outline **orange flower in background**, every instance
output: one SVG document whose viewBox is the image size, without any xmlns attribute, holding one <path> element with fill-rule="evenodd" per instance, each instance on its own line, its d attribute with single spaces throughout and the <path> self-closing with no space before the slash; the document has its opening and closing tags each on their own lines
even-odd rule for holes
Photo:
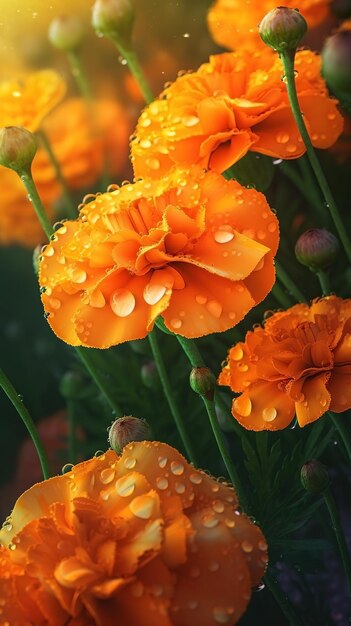
<svg viewBox="0 0 351 626">
<path fill-rule="evenodd" d="M 281 79 L 283 71 L 280 59 L 271 49 L 265 48 L 259 52 L 240 51 L 212 56 L 209 63 L 202 65 L 196 72 L 180 77 L 161 94 L 161 99 L 154 101 L 144 110 L 137 125 L 136 136 L 132 143 L 132 160 L 136 176 L 162 176 L 173 163 L 199 163 L 202 167 L 222 172 L 242 158 L 249 150 L 282 159 L 294 159 L 304 154 L 305 148 L 291 112 L 285 83 Z M 342 130 L 343 124 L 342 118 L 337 109 L 337 102 L 329 97 L 325 83 L 320 74 L 321 61 L 318 55 L 308 50 L 297 52 L 295 65 L 297 73 L 296 81 L 299 100 L 313 145 L 318 148 L 328 148 L 336 141 Z"/>
<path fill-rule="evenodd" d="M 330 13 L 329 7 L 331 0 L 286 0 L 280 4 L 275 0 L 216 0 L 208 12 L 208 26 L 215 43 L 231 50 L 238 49 L 252 49 L 256 51 L 258 47 L 264 46 L 258 32 L 258 24 L 267 13 L 278 6 L 284 6 L 301 11 L 310 28 L 317 26 L 325 20 Z"/>
<path fill-rule="evenodd" d="M 61 101 L 65 94 L 66 86 L 64 81 L 57 73 L 52 70 L 42 70 L 31 74 L 22 80 L 7 81 L 0 83 L 0 127 L 11 126 L 21 126 L 33 132 L 37 131 L 46 115 Z"/>
<path fill-rule="evenodd" d="M 53 150 L 59 162 L 68 187 L 72 190 L 83 189 L 97 182 L 100 177 L 106 174 L 124 178 L 127 160 L 130 129 L 130 120 L 119 103 L 109 100 L 96 101 L 91 107 L 79 98 L 73 98 L 66 101 L 53 112 L 43 124 Z M 22 184 L 17 175 L 8 169 L 0 166 L 0 183 L 2 191 L 0 201 L 0 244 L 19 243 L 26 246 L 33 247 L 39 242 L 46 239 Z M 32 173 L 40 196 L 50 217 L 54 215 L 55 205 L 61 196 L 61 188 L 57 180 L 56 174 L 45 150 L 39 147 L 32 166 Z"/>
<path fill-rule="evenodd" d="M 20 497 L 1 531 L 0 576 L 1 618 L 11 624 L 22 623 L 57 625 L 73 622 L 82 626 L 114 626 L 118 623 L 134 626 L 211 626 L 217 624 L 235 625 L 245 610 L 251 595 L 251 588 L 259 583 L 267 565 L 267 545 L 260 530 L 249 518 L 239 513 L 236 492 L 227 484 L 221 483 L 190 465 L 176 450 L 165 444 L 156 442 L 141 442 L 127 445 L 119 458 L 113 451 L 75 466 L 71 472 L 37 484 Z"/>
<path fill-rule="evenodd" d="M 234 391 L 242 394 L 233 401 L 232 412 L 234 416 L 245 428 L 257 431 L 264 430 L 278 430 L 287 427 L 295 415 L 301 427 L 316 420 L 329 410 L 339 413 L 351 408 L 351 299 L 344 300 L 335 296 L 330 296 L 313 302 L 311 306 L 299 304 L 283 312 L 276 313 L 266 320 L 264 326 L 247 333 L 245 341 L 237 344 L 230 350 L 228 360 L 219 377 L 219 383 L 230 387 Z"/>
<path fill-rule="evenodd" d="M 279 241 L 278 222 L 263 195 L 252 189 L 248 189 L 213 172 L 205 173 L 195 166 L 191 168 L 175 168 L 161 180 L 146 179 L 120 187 L 114 186 L 114 191 L 99 195 L 83 207 L 78 221 L 66 222 L 56 232 L 55 240 L 49 243 L 42 255 L 39 278 L 43 302 L 51 327 L 58 336 L 68 343 L 103 348 L 126 341 L 145 337 L 152 329 L 157 316 L 162 315 L 169 330 L 187 337 L 195 337 L 226 330 L 237 324 L 249 310 L 264 298 L 272 287 L 275 278 L 273 260 Z"/>
</svg>

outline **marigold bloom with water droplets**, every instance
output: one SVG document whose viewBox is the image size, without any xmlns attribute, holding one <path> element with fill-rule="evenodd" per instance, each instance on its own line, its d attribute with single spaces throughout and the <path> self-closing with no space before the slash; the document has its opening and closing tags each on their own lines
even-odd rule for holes
<svg viewBox="0 0 351 626">
<path fill-rule="evenodd" d="M 235 181 L 227 181 L 220 175 L 194 166 L 190 168 L 175 168 L 161 180 L 146 179 L 118 187 L 113 185 L 110 192 L 95 197 L 82 208 L 79 221 L 65 222 L 45 249 L 40 264 L 39 280 L 42 290 L 42 299 L 51 327 L 58 336 L 69 344 L 105 348 L 125 341 L 143 338 L 152 330 L 156 318 L 161 314 L 168 329 L 186 337 L 196 337 L 226 330 L 237 324 L 249 310 L 264 298 L 272 287 L 275 278 L 273 260 L 279 241 L 278 222 L 264 196 L 255 190 L 245 188 Z"/>
<path fill-rule="evenodd" d="M 242 394 L 233 400 L 232 414 L 245 428 L 257 431 L 264 430 L 278 430 L 287 427 L 296 415 L 298 424 L 302 427 L 318 419 L 328 410 L 339 413 L 351 408 L 351 300 L 329 296 L 315 301 L 310 305 L 298 304 L 283 312 L 277 312 L 267 319 L 263 327 L 258 327 L 247 333 L 245 340 L 232 347 L 229 353 L 228 360 L 219 377 L 219 383 L 228 386 L 235 392 Z"/>
<path fill-rule="evenodd" d="M 259 584 L 267 565 L 267 545 L 260 529 L 247 517 L 239 512 L 236 494 L 233 488 L 194 468 L 174 448 L 159 442 L 141 442 L 127 445 L 120 458 L 112 451 L 77 465 L 69 472 L 36 485 L 21 496 L 0 532 L 0 576 L 1 618 L 11 624 L 22 623 L 59 625 L 73 623 L 83 626 L 114 626 L 118 623 L 134 626 L 214 626 L 220 624 L 235 625 L 250 600 L 251 588 Z"/>
<path fill-rule="evenodd" d="M 173 163 L 197 163 L 207 169 L 223 172 L 240 159 L 250 150 L 273 157 L 285 159 L 295 159 L 304 154 L 305 148 L 292 114 L 285 84 L 282 80 L 283 70 L 281 61 L 277 54 L 267 47 L 258 52 L 242 51 L 214 55 L 195 72 L 180 77 L 165 90 L 159 99 L 150 104 L 140 116 L 132 146 L 132 158 L 135 175 L 158 177 L 163 175 Z M 337 102 L 329 97 L 325 83 L 320 74 L 321 61 L 318 55 L 308 50 L 297 52 L 295 61 L 297 90 L 300 104 L 313 145 L 318 148 L 328 148 L 336 141 L 342 131 L 343 121 L 337 107 Z"/>
<path fill-rule="evenodd" d="M 63 79 L 57 73 L 52 70 L 42 70 L 28 75 L 21 80 L 17 80 L 5 81 L 0 83 L 0 127 L 9 126 L 21 126 L 33 132 L 37 131 L 46 115 L 61 101 L 65 94 L 66 89 L 66 85 Z"/>
<path fill-rule="evenodd" d="M 285 0 L 282 4 L 275 0 L 236 0 L 216 0 L 208 12 L 208 27 L 215 42 L 220 45 L 231 50 L 240 49 L 251 49 L 264 48 L 258 32 L 257 26 L 265 15 L 274 8 L 281 6 L 299 10 L 302 14 L 310 28 L 317 26 L 325 20 L 330 15 L 330 0 Z"/>
</svg>

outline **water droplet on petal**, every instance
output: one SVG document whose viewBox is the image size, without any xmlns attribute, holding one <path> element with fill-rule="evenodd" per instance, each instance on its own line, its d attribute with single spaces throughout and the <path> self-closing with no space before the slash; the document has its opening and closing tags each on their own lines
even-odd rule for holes
<svg viewBox="0 0 351 626">
<path fill-rule="evenodd" d="M 117 316 L 122 317 L 126 317 L 130 315 L 133 311 L 136 303 L 135 298 L 133 294 L 129 289 L 121 288 L 112 293 L 110 300 L 110 305 L 112 310 Z"/>
<path fill-rule="evenodd" d="M 249 541 L 245 540 L 241 543 L 242 550 L 246 553 L 249 553 L 253 551 L 253 546 Z"/>
<path fill-rule="evenodd" d="M 174 475 L 178 476 L 183 474 L 184 472 L 184 466 L 182 463 L 173 461 L 171 463 L 171 471 Z"/>
<path fill-rule="evenodd" d="M 265 422 L 270 422 L 274 421 L 277 416 L 277 410 L 274 408 L 265 408 L 262 412 L 262 417 Z"/>
<path fill-rule="evenodd" d="M 289 143 L 288 142 L 290 138 L 290 137 L 287 133 L 281 132 L 279 132 L 276 136 L 276 141 L 281 144 Z"/>
<path fill-rule="evenodd" d="M 176 318 L 172 318 L 170 322 L 170 324 L 173 328 L 178 329 L 182 326 L 182 321 L 180 319 Z"/>
<path fill-rule="evenodd" d="M 206 304 L 207 301 L 207 297 L 201 295 L 197 295 L 195 298 L 196 302 L 201 305 Z"/>
<path fill-rule="evenodd" d="M 61 474 L 65 474 L 71 471 L 73 468 L 74 467 L 73 464 L 65 464 L 62 468 L 61 472 L 63 473 Z"/>
<path fill-rule="evenodd" d="M 222 306 L 219 302 L 214 300 L 210 300 L 206 305 L 206 307 L 210 314 L 217 319 L 221 317 L 222 311 Z"/>
<path fill-rule="evenodd" d="M 126 497 L 131 496 L 135 489 L 135 478 L 132 476 L 126 476 L 117 480 L 116 485 L 116 490 L 119 496 L 124 497 Z"/>
<path fill-rule="evenodd" d="M 81 269 L 76 269 L 71 272 L 71 279 L 73 283 L 79 284 L 84 283 L 87 277 L 87 275 L 85 271 Z"/>
<path fill-rule="evenodd" d="M 144 299 L 146 303 L 150 305 L 154 305 L 158 303 L 166 293 L 166 286 L 164 285 L 149 284 L 145 288 L 143 294 Z"/>
<path fill-rule="evenodd" d="M 115 470 L 111 468 L 106 468 L 100 472 L 100 479 L 103 484 L 108 484 L 113 481 L 113 480 L 115 476 Z"/>
<path fill-rule="evenodd" d="M 200 474 L 196 473 L 192 474 L 191 474 L 189 478 L 190 482 L 196 485 L 201 484 L 203 480 L 202 476 Z"/>
<path fill-rule="evenodd" d="M 89 305 L 94 308 L 102 308 L 104 307 L 106 303 L 105 298 L 102 292 L 98 289 L 94 290 L 90 295 Z"/>
<path fill-rule="evenodd" d="M 151 496 L 143 495 L 137 497 L 133 499 L 129 506 L 132 513 L 137 517 L 141 519 L 150 519 L 153 513 L 155 505 L 155 500 Z"/>
<path fill-rule="evenodd" d="M 214 234 L 214 238 L 217 243 L 224 244 L 229 242 L 233 240 L 234 238 L 234 234 L 232 228 L 228 225 L 222 225 Z"/>
<path fill-rule="evenodd" d="M 169 484 L 167 479 L 163 477 L 160 477 L 156 479 L 156 484 L 159 490 L 165 490 L 167 489 Z"/>
<path fill-rule="evenodd" d="M 252 410 L 252 405 L 251 401 L 249 397 L 245 395 L 240 396 L 234 400 L 233 407 L 236 413 L 243 417 L 248 417 L 250 414 Z"/>
<path fill-rule="evenodd" d="M 133 457 L 126 457 L 124 461 L 124 465 L 126 469 L 132 469 L 135 467 L 136 463 L 136 459 Z"/>
<path fill-rule="evenodd" d="M 230 352 L 230 359 L 237 361 L 239 361 L 243 358 L 244 354 L 242 349 L 241 346 L 234 346 Z"/>
<path fill-rule="evenodd" d="M 212 612 L 214 620 L 217 624 L 227 624 L 230 622 L 231 618 L 230 613 L 229 615 L 225 608 L 221 607 L 215 607 Z"/>
</svg>

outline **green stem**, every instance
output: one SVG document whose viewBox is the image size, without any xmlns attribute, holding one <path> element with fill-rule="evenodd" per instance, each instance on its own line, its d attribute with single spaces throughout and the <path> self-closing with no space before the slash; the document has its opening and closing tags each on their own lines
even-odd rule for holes
<svg viewBox="0 0 351 626">
<path fill-rule="evenodd" d="M 106 382 L 105 378 L 98 366 L 95 365 L 94 359 L 94 355 L 89 353 L 90 348 L 79 347 L 75 347 L 76 352 L 87 370 L 96 384 L 100 390 L 105 396 L 109 404 L 114 412 L 116 417 L 122 416 L 123 413 L 119 405 L 116 401 L 111 391 L 109 386 Z"/>
<path fill-rule="evenodd" d="M 156 329 L 153 332 L 149 333 L 148 337 L 155 363 L 162 385 L 164 393 L 177 429 L 185 450 L 188 457 L 195 466 L 199 466 L 193 446 L 192 442 L 186 430 L 184 420 L 176 402 L 162 355 L 159 345 L 158 339 L 156 333 Z"/>
<path fill-rule="evenodd" d="M 39 221 L 48 239 L 49 239 L 53 233 L 52 225 L 47 215 L 44 207 L 38 193 L 30 171 L 20 173 L 20 177 L 27 191 L 29 199 L 32 203 L 36 213 Z"/>
<path fill-rule="evenodd" d="M 330 516 L 333 530 L 334 530 L 346 576 L 347 578 L 349 590 L 351 593 L 351 562 L 349 553 L 340 519 L 339 513 L 333 496 L 329 487 L 322 494 Z"/>
<path fill-rule="evenodd" d="M 65 178 L 62 171 L 61 166 L 53 150 L 48 137 L 45 132 L 42 130 L 37 133 L 47 154 L 55 172 L 56 176 L 61 188 L 68 216 L 73 219 L 77 219 L 77 211 L 73 201 L 71 197 Z"/>
<path fill-rule="evenodd" d="M 27 409 L 24 405 L 22 400 L 1 368 L 0 371 L 0 386 L 8 397 L 17 411 L 28 431 L 38 454 L 43 474 L 44 480 L 50 478 L 50 471 L 47 456 L 35 425 Z"/>
<path fill-rule="evenodd" d="M 136 80 L 139 86 L 146 103 L 149 104 L 154 100 L 154 95 L 150 87 L 143 71 L 140 65 L 136 54 L 133 49 L 124 46 L 117 38 L 112 38 L 113 41 L 122 56 L 127 62 L 130 71 Z"/>
<path fill-rule="evenodd" d="M 283 65 L 290 104 L 295 121 L 306 148 L 308 157 L 312 168 L 323 194 L 326 204 L 343 245 L 346 254 L 349 261 L 351 261 L 351 241 L 345 229 L 327 180 L 321 167 L 307 130 L 300 107 L 298 99 L 295 80 L 294 65 L 295 51 L 283 51 L 280 55 Z"/>
<path fill-rule="evenodd" d="M 283 161 L 279 166 L 280 169 L 286 177 L 290 179 L 292 183 L 293 183 L 300 192 L 307 200 L 313 208 L 320 218 L 321 216 L 321 210 L 322 206 L 321 203 L 311 191 L 310 187 L 307 183 L 307 181 L 302 178 L 297 171 L 293 168 L 293 164 L 289 162 Z"/>
<path fill-rule="evenodd" d="M 76 51 L 68 51 L 67 55 L 71 68 L 72 74 L 76 82 L 78 88 L 82 97 L 89 103 L 92 99 L 92 94 L 89 82 L 86 77 L 84 69 L 79 56 Z"/>
<path fill-rule="evenodd" d="M 288 598 L 281 589 L 278 584 L 274 577 L 267 572 L 264 577 L 264 581 L 271 592 L 286 618 L 291 626 L 301 626 L 301 622 L 295 611 Z"/>
<path fill-rule="evenodd" d="M 293 303 L 292 302 L 289 297 L 277 282 L 273 287 L 271 292 L 274 297 L 277 301 L 283 308 L 287 308 L 291 307 Z"/>
<path fill-rule="evenodd" d="M 317 275 L 322 290 L 322 294 L 323 296 L 327 296 L 330 294 L 331 290 L 330 282 L 328 274 L 324 271 L 320 270 L 316 272 L 316 277 Z"/>
<path fill-rule="evenodd" d="M 306 299 L 302 292 L 298 288 L 277 259 L 275 261 L 276 274 L 278 279 L 294 297 L 298 302 L 302 302 L 306 303 Z"/>
<path fill-rule="evenodd" d="M 68 444 L 69 462 L 75 465 L 77 458 L 76 433 L 75 407 L 74 400 L 70 399 L 67 402 L 67 408 L 68 430 Z"/>
<path fill-rule="evenodd" d="M 223 434 L 219 424 L 215 409 L 215 405 L 213 401 L 201 396 L 205 406 L 212 430 L 221 456 L 231 481 L 237 493 L 242 509 L 248 513 L 249 509 L 248 503 L 245 492 L 241 484 L 241 480 L 228 452 Z M 178 343 L 179 342 L 193 367 L 205 367 L 204 361 L 194 341 L 192 341 L 177 334 Z"/>
<path fill-rule="evenodd" d="M 333 422 L 335 427 L 339 434 L 342 440 L 346 450 L 348 457 L 351 462 L 351 436 L 346 426 L 345 421 L 345 417 L 342 413 L 340 416 L 330 411 L 327 412 Z"/>
</svg>

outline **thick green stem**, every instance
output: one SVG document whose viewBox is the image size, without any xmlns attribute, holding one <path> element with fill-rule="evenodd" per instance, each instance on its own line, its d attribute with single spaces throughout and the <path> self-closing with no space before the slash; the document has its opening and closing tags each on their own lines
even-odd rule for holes
<svg viewBox="0 0 351 626">
<path fill-rule="evenodd" d="M 328 274 L 324 271 L 320 270 L 316 272 L 322 291 L 322 296 L 327 296 L 330 294 L 331 290 L 330 282 Z"/>
<path fill-rule="evenodd" d="M 351 241 L 346 231 L 338 210 L 327 180 L 321 167 L 307 130 L 300 107 L 297 94 L 294 69 L 294 63 L 295 51 L 285 51 L 279 54 L 283 64 L 285 78 L 289 100 L 295 121 L 306 148 L 308 157 L 315 175 L 324 197 L 327 206 L 349 261 L 351 261 Z"/>
<path fill-rule="evenodd" d="M 71 68 L 72 74 L 77 84 L 78 89 L 82 97 L 89 103 L 92 99 L 92 94 L 89 82 L 86 77 L 84 69 L 79 56 L 76 51 L 68 51 L 67 55 Z"/>
<path fill-rule="evenodd" d="M 275 261 L 276 273 L 278 279 L 294 297 L 298 302 L 302 302 L 306 303 L 306 298 L 290 277 L 277 259 Z"/>
<path fill-rule="evenodd" d="M 85 367 L 100 390 L 104 395 L 115 414 L 116 417 L 121 417 L 123 413 L 119 405 L 116 401 L 111 391 L 110 386 L 106 381 L 104 376 L 99 367 L 95 365 L 93 354 L 89 354 L 89 348 L 80 347 L 76 347 L 75 350 Z"/>
<path fill-rule="evenodd" d="M 351 593 L 351 562 L 349 553 L 340 519 L 339 513 L 333 496 L 329 487 L 323 492 L 324 500 L 328 510 L 331 520 L 333 530 L 334 530 L 339 549 L 340 554 L 347 579 L 350 593 Z"/>
<path fill-rule="evenodd" d="M 339 434 L 342 440 L 346 450 L 348 457 L 351 463 L 351 435 L 345 423 L 345 414 L 337 415 L 329 410 L 327 413 L 333 422 L 335 427 Z"/>
<path fill-rule="evenodd" d="M 202 396 L 201 396 L 205 406 L 212 430 L 221 456 L 231 481 L 238 495 L 241 506 L 244 511 L 248 513 L 249 511 L 248 503 L 245 492 L 241 484 L 241 480 L 228 452 L 223 434 L 219 425 L 218 419 L 216 414 L 214 402 Z M 201 355 L 195 343 L 194 342 L 179 335 L 176 336 L 178 340 L 193 367 L 204 367 L 205 365 Z"/>
<path fill-rule="evenodd" d="M 53 233 L 52 225 L 47 215 L 37 190 L 30 171 L 20 173 L 20 177 L 26 189 L 28 194 L 28 198 L 32 203 L 37 216 L 40 223 L 48 239 L 50 238 Z"/>
<path fill-rule="evenodd" d="M 27 409 L 24 405 L 22 400 L 1 368 L 0 371 L 0 386 L 6 394 L 17 411 L 28 431 L 38 454 L 43 474 L 44 479 L 50 478 L 50 471 L 47 456 L 35 425 Z"/>
<path fill-rule="evenodd" d="M 47 153 L 56 175 L 56 177 L 60 185 L 68 216 L 73 219 L 77 218 L 77 210 L 72 199 L 68 188 L 62 171 L 61 166 L 53 150 L 48 137 L 45 132 L 41 130 L 37 133 L 44 148 Z"/>
<path fill-rule="evenodd" d="M 164 393 L 166 398 L 173 418 L 180 437 L 187 455 L 191 461 L 195 466 L 199 466 L 192 442 L 187 432 L 184 420 L 176 402 L 172 388 L 169 379 L 167 371 L 159 345 L 158 339 L 156 333 L 156 329 L 153 332 L 149 333 L 148 337 L 157 370 L 160 378 Z"/>
<path fill-rule="evenodd" d="M 143 71 L 140 65 L 136 54 L 134 50 L 125 46 L 116 38 L 111 38 L 119 51 L 121 55 L 127 62 L 130 71 L 136 80 L 139 86 L 146 103 L 149 104 L 154 100 L 154 95 L 150 87 Z"/>
<path fill-rule="evenodd" d="M 265 583 L 270 590 L 280 608 L 291 626 L 303 626 L 288 598 L 281 589 L 278 584 L 274 577 L 267 572 L 264 578 Z"/>
</svg>

